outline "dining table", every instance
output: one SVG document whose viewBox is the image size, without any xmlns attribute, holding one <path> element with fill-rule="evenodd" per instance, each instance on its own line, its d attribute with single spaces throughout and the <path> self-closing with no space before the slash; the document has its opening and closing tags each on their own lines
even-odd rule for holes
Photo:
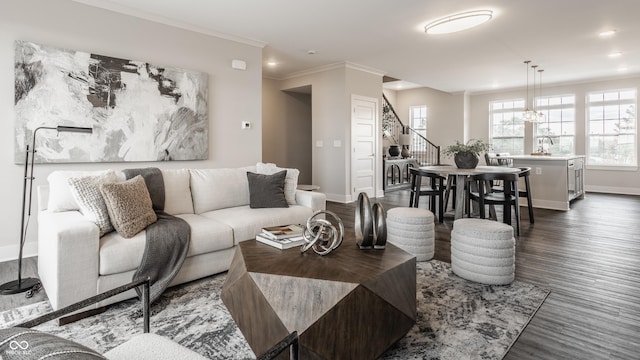
<svg viewBox="0 0 640 360">
<path fill-rule="evenodd" d="M 474 175 L 488 173 L 507 173 L 511 174 L 520 172 L 519 168 L 503 166 L 477 166 L 471 169 L 459 168 L 454 165 L 432 165 L 430 166 L 423 166 L 419 167 L 420 170 L 442 176 L 448 178 L 455 177 L 456 181 L 455 194 L 456 194 L 454 219 L 458 219 L 463 217 L 463 212 L 465 204 L 466 195 L 464 186 L 466 179 Z M 451 181 L 447 181 L 447 192 L 449 192 L 451 187 Z"/>
</svg>

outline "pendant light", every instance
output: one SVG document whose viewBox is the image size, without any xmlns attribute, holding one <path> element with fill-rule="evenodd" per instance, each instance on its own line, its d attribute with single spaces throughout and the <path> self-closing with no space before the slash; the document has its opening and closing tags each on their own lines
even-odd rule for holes
<svg viewBox="0 0 640 360">
<path fill-rule="evenodd" d="M 525 109 L 523 113 L 523 119 L 526 121 L 531 122 L 535 121 L 536 115 L 535 111 L 531 110 L 528 105 L 529 101 L 529 84 L 528 80 L 529 68 L 529 64 L 532 62 L 529 60 L 525 61 L 524 60 L 526 71 L 526 92 L 525 105 Z M 534 82 L 535 80 L 535 72 L 534 74 Z M 534 92 L 535 90 L 535 85 L 534 87 Z"/>
<path fill-rule="evenodd" d="M 539 69 L 538 71 L 537 69 L 539 76 L 539 97 L 542 97 L 542 74 L 544 71 L 543 69 Z M 545 120 L 545 115 L 541 111 L 536 113 L 536 121 L 539 122 L 544 122 Z"/>
</svg>

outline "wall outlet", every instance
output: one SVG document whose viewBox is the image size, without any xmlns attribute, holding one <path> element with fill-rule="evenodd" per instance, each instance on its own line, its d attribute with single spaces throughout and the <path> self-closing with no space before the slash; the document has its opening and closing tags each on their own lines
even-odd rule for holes
<svg viewBox="0 0 640 360">
<path fill-rule="evenodd" d="M 542 168 L 538 167 L 536 167 L 535 170 L 535 174 L 537 175 L 541 175 L 542 173 Z"/>
<path fill-rule="evenodd" d="M 250 129 L 251 127 L 251 123 L 247 121 L 242 121 L 241 124 L 241 129 Z"/>
<path fill-rule="evenodd" d="M 342 147 L 342 143 L 341 140 L 334 140 L 333 142 L 333 146 L 336 147 Z"/>
</svg>

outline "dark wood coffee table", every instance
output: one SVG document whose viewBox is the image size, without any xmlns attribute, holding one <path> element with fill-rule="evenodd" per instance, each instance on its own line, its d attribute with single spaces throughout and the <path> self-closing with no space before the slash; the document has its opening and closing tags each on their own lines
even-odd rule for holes
<svg viewBox="0 0 640 360">
<path fill-rule="evenodd" d="M 300 336 L 301 357 L 305 359 L 375 359 L 394 343 L 406 334 L 416 321 L 416 260 L 414 256 L 390 244 L 383 250 L 359 250 L 354 240 L 345 240 L 341 247 L 324 257 L 311 252 L 300 254 L 299 248 L 280 250 L 252 240 L 240 243 L 233 260 L 221 293 L 223 301 L 254 352 L 260 355 L 292 331 L 297 330 Z"/>
</svg>

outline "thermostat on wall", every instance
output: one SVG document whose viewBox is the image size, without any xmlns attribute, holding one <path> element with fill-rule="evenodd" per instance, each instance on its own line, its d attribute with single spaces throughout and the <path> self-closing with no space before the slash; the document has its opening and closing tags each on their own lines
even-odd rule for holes
<svg viewBox="0 0 640 360">
<path fill-rule="evenodd" d="M 241 129 L 250 129 L 251 127 L 251 123 L 247 121 L 242 121 L 241 124 Z"/>
<path fill-rule="evenodd" d="M 246 70 L 246 62 L 242 60 L 239 60 L 235 59 L 233 60 L 232 61 L 232 67 L 233 69 L 242 70 Z"/>
</svg>

